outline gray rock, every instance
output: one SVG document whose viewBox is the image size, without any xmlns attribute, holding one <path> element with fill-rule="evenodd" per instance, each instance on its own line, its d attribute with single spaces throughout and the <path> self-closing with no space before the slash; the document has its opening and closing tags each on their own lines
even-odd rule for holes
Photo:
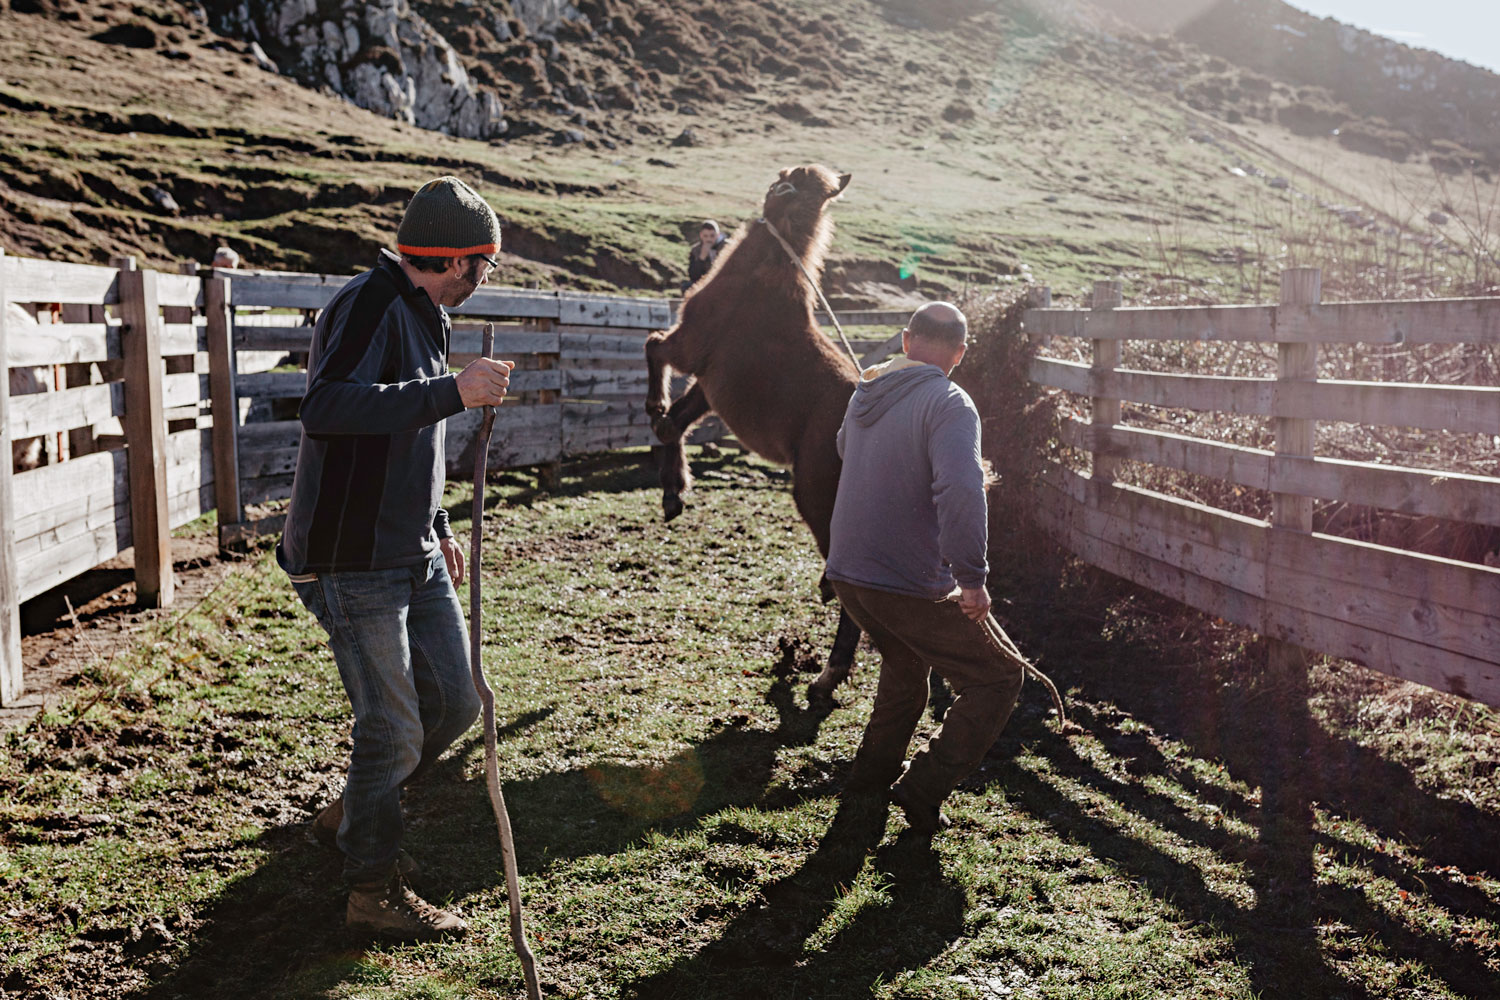
<svg viewBox="0 0 1500 1000">
<path fill-rule="evenodd" d="M 258 42 L 252 41 L 250 44 L 250 52 L 260 68 L 266 71 L 279 74 L 280 70 L 276 63 L 270 58 Z"/>
<path fill-rule="evenodd" d="M 587 137 L 585 133 L 576 129 L 565 129 L 554 132 L 553 139 L 553 145 L 566 145 L 582 143 L 586 141 Z"/>
<path fill-rule="evenodd" d="M 170 192 L 155 186 L 147 186 L 143 191 L 158 208 L 174 216 L 180 214 L 181 208 Z"/>
<path fill-rule="evenodd" d="M 702 141 L 693 127 L 687 127 L 678 136 L 671 141 L 670 145 L 674 147 L 693 147 L 703 145 Z"/>
<path fill-rule="evenodd" d="M 1436 226 L 1442 226 L 1447 224 L 1449 220 L 1448 216 L 1444 213 L 1439 211 L 1432 211 L 1426 218 L 1429 223 Z"/>
<path fill-rule="evenodd" d="M 1290 186 L 1290 182 L 1285 178 L 1280 176 L 1276 176 L 1270 178 L 1267 182 L 1270 187 L 1277 190 L 1287 190 Z"/>
<path fill-rule="evenodd" d="M 469 76 L 452 45 L 405 0 L 375 0 L 367 2 L 316 0 L 270 0 L 257 4 L 241 3 L 224 16 L 216 27 L 227 33 L 253 39 L 252 52 L 264 69 L 280 71 L 265 49 L 276 52 L 290 73 L 309 86 L 327 85 L 362 108 L 418 126 L 468 138 L 490 138 L 503 134 L 508 127 L 498 93 L 479 87 Z M 376 48 L 386 50 L 376 59 L 369 54 Z"/>
</svg>

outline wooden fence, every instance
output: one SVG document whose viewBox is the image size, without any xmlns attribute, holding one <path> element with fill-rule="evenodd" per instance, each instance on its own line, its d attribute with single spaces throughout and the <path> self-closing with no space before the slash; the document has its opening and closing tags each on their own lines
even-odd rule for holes
<svg viewBox="0 0 1500 1000">
<path fill-rule="evenodd" d="M 1388 674 L 1500 706 L 1500 569 L 1314 531 L 1314 500 L 1329 500 L 1486 526 L 1500 526 L 1500 478 L 1317 457 L 1314 445 L 1318 420 L 1487 435 L 1500 444 L 1500 389 L 1492 385 L 1445 385 L 1331 380 L 1317 377 L 1320 344 L 1500 344 L 1500 298 L 1322 304 L 1318 270 L 1294 269 L 1283 274 L 1281 302 L 1275 306 L 1120 309 L 1120 283 L 1100 282 L 1090 310 L 1032 309 L 1024 317 L 1032 338 L 1073 337 L 1089 342 L 1090 363 L 1038 355 L 1030 373 L 1036 383 L 1090 399 L 1090 419 L 1067 419 L 1062 440 L 1088 461 L 1056 462 L 1047 471 L 1036 507 L 1039 520 L 1064 546 L 1095 566 L 1271 638 L 1275 659 L 1296 662 L 1304 649 L 1351 659 Z M 1247 378 L 1216 374 L 1132 371 L 1120 368 L 1123 341 L 1237 341 L 1277 345 L 1276 378 Z M 1270 520 L 1247 517 L 1121 482 L 1123 462 L 1146 463 L 1272 493 Z M 1276 427 L 1274 451 L 1136 426 L 1122 417 L 1122 403 L 1270 418 Z"/>
<path fill-rule="evenodd" d="M 173 274 L 138 269 L 131 260 L 99 268 L 6 256 L 0 251 L 0 356 L 8 376 L 29 373 L 48 390 L 11 395 L 9 378 L 0 381 L 0 702 L 11 705 L 22 691 L 18 605 L 133 547 L 138 599 L 145 606 L 169 605 L 173 597 L 171 530 L 217 508 L 221 546 L 280 529 L 284 517 L 264 504 L 289 496 L 300 433 L 296 406 L 304 390 L 313 319 L 350 276 L 238 271 Z M 510 399 L 499 408 L 489 449 L 493 469 L 538 466 L 544 479 L 554 478 L 562 458 L 654 443 L 643 406 L 645 391 L 644 336 L 673 320 L 672 300 L 485 288 L 456 312 L 450 362 L 458 367 L 477 356 L 484 322 L 496 324 L 496 355 L 517 361 Z M 468 478 L 479 414 L 471 410 L 448 420 L 449 474 Z M 13 442 L 40 457 L 36 468 L 12 469 Z M 900 323 L 905 314 L 863 313 L 851 318 L 868 326 Z M 888 340 L 855 342 L 877 360 L 898 346 Z M 710 420 L 692 440 L 713 440 L 723 429 Z"/>
</svg>

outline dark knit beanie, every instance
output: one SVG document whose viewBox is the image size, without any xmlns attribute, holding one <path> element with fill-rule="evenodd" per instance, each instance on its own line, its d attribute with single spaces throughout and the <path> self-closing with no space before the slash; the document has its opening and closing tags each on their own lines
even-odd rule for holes
<svg viewBox="0 0 1500 1000">
<path fill-rule="evenodd" d="M 426 183 L 411 199 L 397 233 L 397 248 L 402 255 L 427 257 L 462 256 L 478 254 L 491 255 L 499 250 L 501 242 L 500 225 L 495 213 L 479 194 L 455 176 L 444 176 Z"/>
</svg>

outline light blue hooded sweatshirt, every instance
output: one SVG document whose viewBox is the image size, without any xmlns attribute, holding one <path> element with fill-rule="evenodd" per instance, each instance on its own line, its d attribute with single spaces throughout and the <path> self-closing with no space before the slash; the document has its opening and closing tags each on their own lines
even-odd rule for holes
<svg viewBox="0 0 1500 1000">
<path fill-rule="evenodd" d="M 935 600 L 945 599 L 957 585 L 967 588 L 983 587 L 987 576 L 987 514 L 978 411 L 968 395 L 935 366 L 902 358 L 865 370 L 850 401 L 837 440 L 843 463 L 832 522 L 827 578 L 884 591 Z"/>
</svg>

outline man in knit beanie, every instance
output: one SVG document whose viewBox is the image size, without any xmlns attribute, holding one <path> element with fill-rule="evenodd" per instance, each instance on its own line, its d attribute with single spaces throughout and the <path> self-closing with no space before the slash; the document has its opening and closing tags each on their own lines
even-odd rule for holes
<svg viewBox="0 0 1500 1000">
<path fill-rule="evenodd" d="M 344 875 L 350 889 L 346 918 L 350 928 L 402 940 L 422 940 L 465 933 L 462 917 L 423 901 L 407 884 L 417 865 L 402 849 L 401 788 L 435 761 L 475 721 L 480 706 L 471 681 L 465 625 L 455 588 L 464 579 L 464 561 L 440 502 L 445 478 L 445 419 L 467 408 L 498 404 L 506 394 L 512 362 L 477 359 L 455 375 L 447 367 L 451 325 L 444 308 L 460 306 L 487 280 L 500 245 L 500 226 L 492 209 L 472 188 L 452 176 L 424 184 L 411 200 L 397 234 L 398 255 L 382 250 L 375 267 L 349 281 L 322 312 L 315 326 L 300 417 L 303 427 L 287 521 L 277 554 L 299 597 L 325 630 L 354 713 L 353 747 L 343 794 L 313 820 L 310 835 L 344 854 Z"/>
</svg>

